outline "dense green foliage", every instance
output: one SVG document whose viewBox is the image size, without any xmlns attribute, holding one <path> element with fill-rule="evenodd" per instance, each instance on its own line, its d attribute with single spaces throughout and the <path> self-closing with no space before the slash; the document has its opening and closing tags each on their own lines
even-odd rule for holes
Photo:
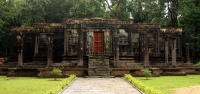
<svg viewBox="0 0 200 94">
<path fill-rule="evenodd" d="M 151 71 L 148 69 L 143 69 L 141 70 L 144 75 L 145 75 L 146 79 L 146 80 L 150 77 L 152 77 Z"/>
<path fill-rule="evenodd" d="M 61 70 L 57 68 L 53 68 L 52 73 L 54 77 L 54 82 L 57 78 L 58 77 L 62 75 L 62 70 Z"/>
<path fill-rule="evenodd" d="M 196 66 L 200 66 L 200 61 L 195 64 Z"/>
<path fill-rule="evenodd" d="M 45 78 L 29 77 L 12 77 L 0 76 L 0 94 L 45 94 L 43 93 L 49 90 L 51 90 L 55 88 L 55 86 L 57 86 L 62 82 L 64 81 L 64 78 L 59 78 L 59 81 L 53 81 L 52 78 Z"/>
<path fill-rule="evenodd" d="M 9 56 L 10 38 L 10 28 L 14 26 L 30 26 L 36 23 L 48 23 L 55 22 L 53 23 L 62 22 L 64 18 L 91 18 L 95 17 L 110 18 L 134 18 L 134 23 L 155 23 L 160 24 L 165 27 L 183 27 L 183 35 L 182 40 L 183 48 L 185 43 L 190 43 L 190 46 L 193 51 L 191 55 L 193 63 L 195 63 L 199 60 L 196 58 L 200 57 L 199 52 L 200 54 L 200 40 L 199 36 L 200 18 L 200 0 L 1 0 L 0 3 L 0 46 L 0 57 Z"/>
<path fill-rule="evenodd" d="M 185 76 L 166 76 L 156 77 L 152 77 L 151 80 L 144 80 L 144 77 L 134 77 L 142 83 L 149 87 L 151 87 L 162 92 L 164 93 L 162 94 L 175 94 L 173 93 L 173 89 L 175 89 L 185 87 L 194 86 L 199 85 L 200 81 L 199 80 L 200 75 L 189 75 Z"/>
<path fill-rule="evenodd" d="M 145 85 L 135 78 L 130 75 L 131 74 L 126 74 L 125 77 L 126 80 L 135 86 L 139 89 L 146 94 L 164 94 L 161 92 L 156 90 Z"/>
<path fill-rule="evenodd" d="M 179 7 L 178 12 L 180 16 L 179 21 L 179 25 L 183 27 L 184 27 L 183 39 L 183 43 L 190 43 L 192 51 L 192 59 L 193 63 L 195 63 L 200 60 L 196 59 L 200 57 L 199 53 L 200 55 L 200 40 L 199 36 L 200 34 L 199 30 L 200 24 L 200 1 L 198 0 L 180 0 L 179 3 Z"/>
<path fill-rule="evenodd" d="M 45 94 L 57 94 L 63 89 L 67 86 L 71 84 L 70 83 L 76 78 L 76 75 L 70 75 L 70 76 L 62 81 L 57 87 L 55 85 L 54 89 L 52 89 L 46 92 Z"/>
</svg>

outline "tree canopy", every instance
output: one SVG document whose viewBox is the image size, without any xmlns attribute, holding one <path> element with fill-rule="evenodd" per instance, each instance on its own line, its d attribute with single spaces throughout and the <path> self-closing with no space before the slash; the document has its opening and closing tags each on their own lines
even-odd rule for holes
<svg viewBox="0 0 200 94">
<path fill-rule="evenodd" d="M 135 23 L 153 23 L 160 24 L 164 27 L 182 27 L 184 32 L 183 33 L 183 37 L 182 42 L 183 46 L 186 43 L 190 43 L 193 50 L 192 54 L 194 63 L 197 62 L 195 57 L 199 57 L 200 49 L 199 27 L 200 27 L 200 0 L 1 0 L 0 3 L 0 46 L 0 56 L 8 56 L 9 47 L 10 41 L 10 28 L 14 26 L 30 26 L 36 23 L 55 23 L 62 22 L 64 18 L 91 18 L 95 17 L 110 18 L 117 18 L 122 19 L 133 18 Z"/>
</svg>

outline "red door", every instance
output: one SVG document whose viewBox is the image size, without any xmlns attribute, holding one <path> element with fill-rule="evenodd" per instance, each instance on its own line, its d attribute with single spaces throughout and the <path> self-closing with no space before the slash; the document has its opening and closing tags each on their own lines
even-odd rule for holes
<svg viewBox="0 0 200 94">
<path fill-rule="evenodd" d="M 103 52 L 103 33 L 101 32 L 94 32 L 94 36 L 93 45 L 93 52 L 96 53 Z"/>
</svg>

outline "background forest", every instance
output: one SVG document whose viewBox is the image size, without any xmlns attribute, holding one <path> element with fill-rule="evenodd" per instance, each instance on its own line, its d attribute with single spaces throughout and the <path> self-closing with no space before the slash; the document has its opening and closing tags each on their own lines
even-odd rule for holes
<svg viewBox="0 0 200 94">
<path fill-rule="evenodd" d="M 64 18 L 91 18 L 95 17 L 110 18 L 117 18 L 121 19 L 126 18 L 133 18 L 135 23 L 152 23 L 161 24 L 162 27 L 182 27 L 183 29 L 182 41 L 183 55 L 184 53 L 185 43 L 190 43 L 190 50 L 193 63 L 198 62 L 200 55 L 200 13 L 200 0 L 0 0 L 0 57 L 4 57 L 9 56 L 10 34 L 10 28 L 17 26 L 30 26 L 36 23 L 53 23 L 62 22 Z"/>
</svg>

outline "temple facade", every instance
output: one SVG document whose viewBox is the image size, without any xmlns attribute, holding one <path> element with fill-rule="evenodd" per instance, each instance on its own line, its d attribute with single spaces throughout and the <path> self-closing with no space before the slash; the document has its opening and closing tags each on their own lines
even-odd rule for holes
<svg viewBox="0 0 200 94">
<path fill-rule="evenodd" d="M 182 57 L 182 51 L 181 42 L 182 28 L 163 28 L 158 24 L 136 24 L 130 19 L 111 19 L 95 18 L 89 19 L 83 18 L 85 19 L 65 19 L 63 23 L 44 23 L 36 24 L 32 27 L 20 27 L 12 28 L 11 31 L 12 36 L 11 38 L 12 44 L 10 58 L 10 63 L 15 64 L 18 68 L 25 69 L 34 69 L 40 72 L 36 75 L 45 75 L 47 71 L 54 67 L 58 67 L 63 69 L 65 75 L 72 73 L 82 76 L 106 76 L 115 75 L 113 76 L 122 75 L 127 73 L 136 74 L 140 69 L 147 68 L 158 68 L 166 66 L 177 66 L 183 64 Z M 17 69 L 13 69 L 12 73 L 13 72 Z"/>
</svg>

